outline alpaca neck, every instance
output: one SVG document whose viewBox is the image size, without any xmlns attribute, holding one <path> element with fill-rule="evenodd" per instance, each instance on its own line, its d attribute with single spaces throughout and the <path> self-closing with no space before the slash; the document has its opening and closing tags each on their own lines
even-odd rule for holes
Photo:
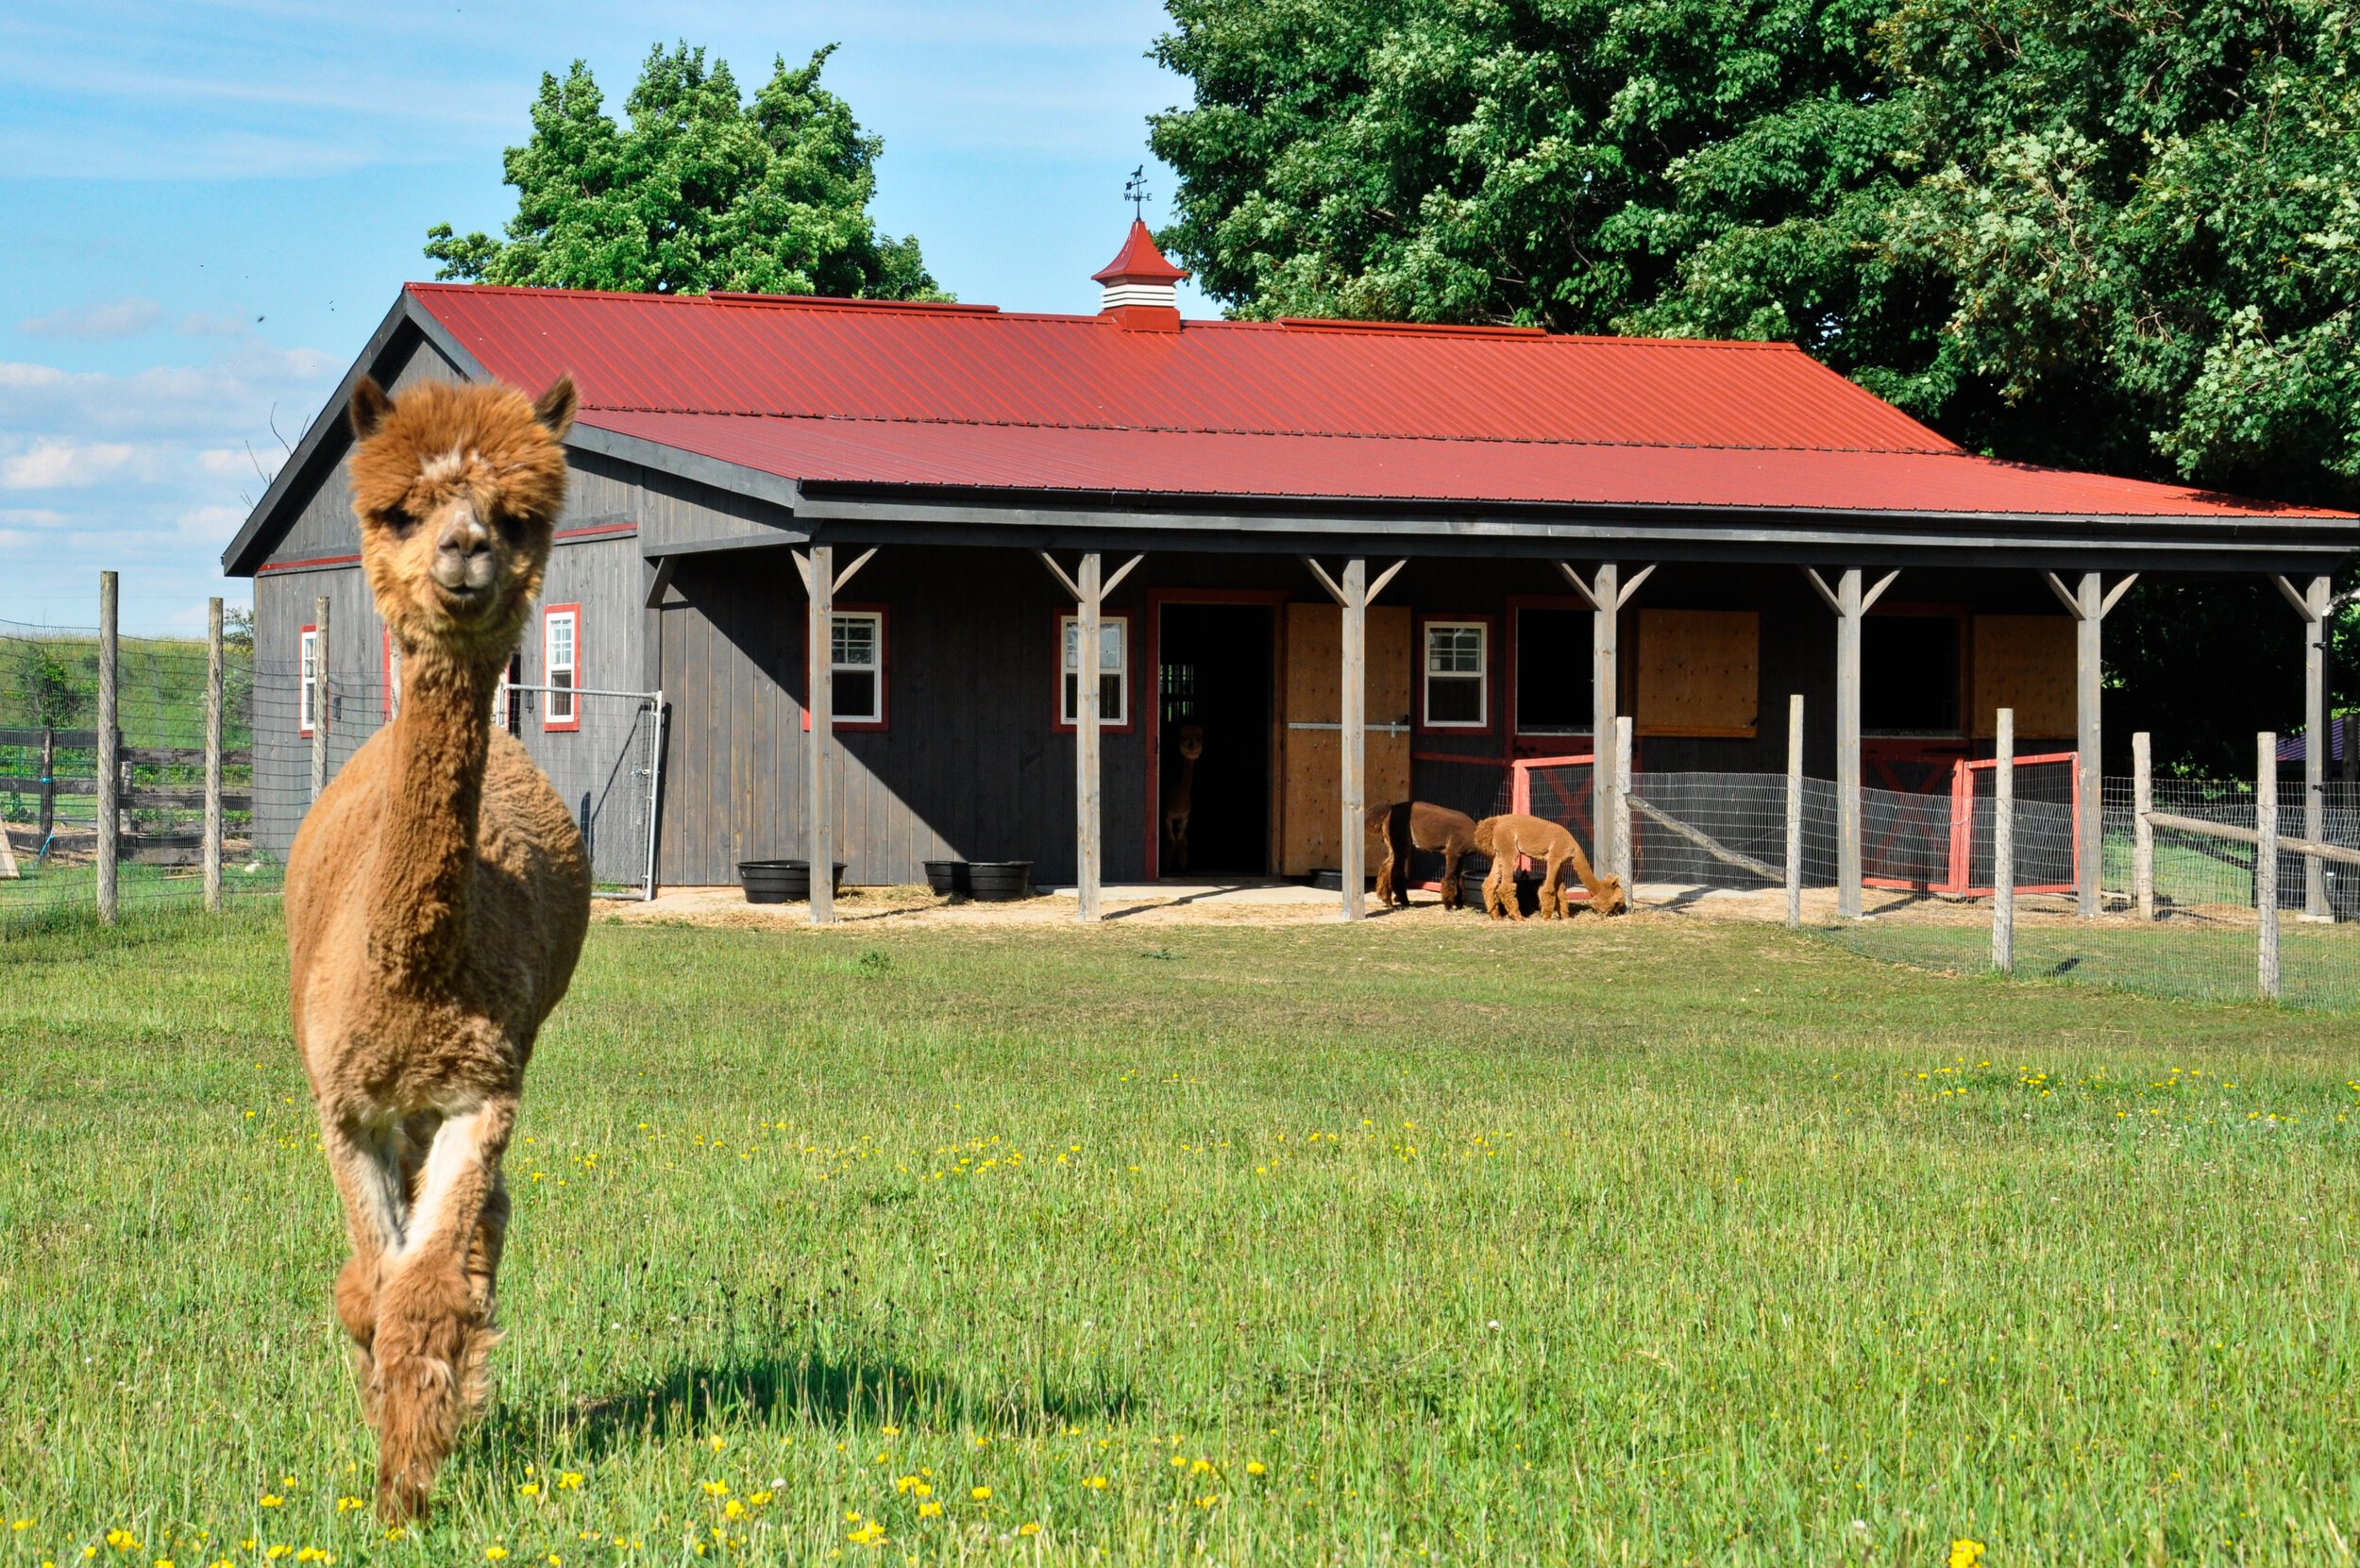
<svg viewBox="0 0 2360 1568">
<path fill-rule="evenodd" d="M 478 839 L 493 696 L 504 660 L 490 661 L 428 647 L 406 656 L 399 711 L 392 724 L 384 817 L 377 828 L 379 847 L 370 902 L 371 951 L 397 977 L 426 982 L 449 973 L 464 942 Z"/>
</svg>

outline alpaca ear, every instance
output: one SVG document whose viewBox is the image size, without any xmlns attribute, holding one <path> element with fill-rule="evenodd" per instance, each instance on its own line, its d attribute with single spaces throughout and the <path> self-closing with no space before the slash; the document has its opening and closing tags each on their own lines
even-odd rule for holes
<svg viewBox="0 0 2360 1568">
<path fill-rule="evenodd" d="M 554 438 L 563 439 L 572 424 L 578 405 L 578 392 L 570 375 L 563 375 L 533 402 L 533 413 Z"/>
<path fill-rule="evenodd" d="M 393 403 L 374 379 L 363 374 L 355 387 L 348 409 L 349 421 L 355 437 L 361 440 L 368 439 L 392 411 Z"/>
</svg>

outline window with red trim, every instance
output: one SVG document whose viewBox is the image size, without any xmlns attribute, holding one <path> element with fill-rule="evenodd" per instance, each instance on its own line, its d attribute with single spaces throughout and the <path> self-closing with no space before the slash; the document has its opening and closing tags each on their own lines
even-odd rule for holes
<svg viewBox="0 0 2360 1568">
<path fill-rule="evenodd" d="M 543 730 L 560 732 L 579 731 L 581 724 L 580 700 L 576 694 L 580 687 L 582 615 L 579 603 L 547 605 L 543 619 L 543 684 L 548 687 L 543 711 Z"/>
<path fill-rule="evenodd" d="M 1100 723 L 1105 729 L 1128 729 L 1131 721 L 1129 707 L 1130 674 L 1127 658 L 1129 616 L 1101 614 L 1100 622 Z M 1059 670 L 1057 728 L 1070 730 L 1078 725 L 1081 651 L 1079 616 L 1066 614 L 1058 618 Z"/>
<path fill-rule="evenodd" d="M 1425 620 L 1421 627 L 1421 671 L 1422 722 L 1425 729 L 1489 729 L 1490 627 L 1488 619 L 1434 619 Z"/>
<path fill-rule="evenodd" d="M 313 735 L 316 725 L 318 678 L 319 674 L 318 633 L 315 626 L 307 624 L 299 628 L 298 734 L 305 737 Z"/>
</svg>

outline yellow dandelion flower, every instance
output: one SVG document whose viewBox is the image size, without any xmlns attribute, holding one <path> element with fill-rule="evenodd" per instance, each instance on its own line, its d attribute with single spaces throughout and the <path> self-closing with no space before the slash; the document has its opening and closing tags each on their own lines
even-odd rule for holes
<svg viewBox="0 0 2360 1568">
<path fill-rule="evenodd" d="M 518 1495 L 529 1498 L 538 1496 L 542 1490 L 538 1483 L 529 1482 L 519 1486 L 517 1490 Z"/>
<path fill-rule="evenodd" d="M 919 1507 L 919 1513 L 921 1518 L 933 1518 L 940 1515 L 943 1510 L 943 1505 L 938 1502 L 922 1502 Z"/>
<path fill-rule="evenodd" d="M 733 1520 L 743 1517 L 746 1511 L 744 1504 L 739 1500 L 733 1498 L 724 1505 L 724 1514 L 726 1518 Z"/>
<path fill-rule="evenodd" d="M 992 1489 L 987 1486 L 976 1486 L 970 1490 L 970 1495 L 973 1500 L 980 1502 L 988 1501 L 992 1495 Z"/>
<path fill-rule="evenodd" d="M 707 1440 L 712 1452 L 720 1453 L 726 1447 L 726 1441 L 723 1437 L 716 1435 Z"/>
<path fill-rule="evenodd" d="M 509 1555 L 508 1551 L 504 1546 L 495 1545 L 486 1548 L 484 1555 L 487 1560 L 496 1561 L 503 1560 Z"/>
<path fill-rule="evenodd" d="M 1260 1460 L 1250 1460 L 1245 1467 L 1248 1475 L 1258 1476 L 1267 1474 L 1267 1466 Z"/>
<path fill-rule="evenodd" d="M 29 1528 L 34 1522 L 29 1518 L 25 1518 L 12 1521 L 10 1526 L 11 1530 L 15 1532 L 23 1532 Z"/>
<path fill-rule="evenodd" d="M 730 1491 L 727 1483 L 717 1480 L 708 1480 L 700 1484 L 702 1490 L 711 1496 L 717 1497 L 725 1496 Z"/>
<path fill-rule="evenodd" d="M 118 1527 L 110 1529 L 104 1537 L 105 1544 L 119 1551 L 135 1551 L 139 1549 L 140 1543 L 126 1530 Z"/>
<path fill-rule="evenodd" d="M 1102 1475 L 1093 1475 L 1084 1478 L 1081 1484 L 1086 1488 L 1093 1490 L 1103 1491 L 1106 1489 L 1108 1485 L 1107 1478 Z"/>
<path fill-rule="evenodd" d="M 1018 1534 L 1024 1537 L 1034 1536 L 1039 1533 L 1040 1526 L 1034 1522 L 1027 1522 L 1019 1527 Z"/>
<path fill-rule="evenodd" d="M 767 1489 L 751 1493 L 748 1500 L 750 1505 L 757 1508 L 767 1505 L 772 1499 L 773 1493 Z"/>
<path fill-rule="evenodd" d="M 1954 1539 L 1949 1551 L 1947 1568 L 1977 1568 L 1985 1552 L 1984 1543 L 1966 1538 Z"/>
<path fill-rule="evenodd" d="M 582 1473 L 566 1471 L 560 1474 L 556 1484 L 562 1490 L 580 1490 L 583 1483 L 584 1477 Z"/>
</svg>

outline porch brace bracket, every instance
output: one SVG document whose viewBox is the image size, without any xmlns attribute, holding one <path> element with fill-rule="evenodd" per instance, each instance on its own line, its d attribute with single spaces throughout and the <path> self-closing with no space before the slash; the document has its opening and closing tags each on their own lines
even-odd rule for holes
<svg viewBox="0 0 2360 1568">
<path fill-rule="evenodd" d="M 1101 614 L 1104 601 L 1144 559 L 1136 554 L 1109 576 L 1102 576 L 1102 556 L 1094 550 L 1081 554 L 1077 574 L 1069 574 L 1048 550 L 1038 550 L 1038 558 L 1076 603 L 1076 891 L 1078 921 L 1092 923 L 1101 919 L 1102 797 L 1101 737 Z"/>
</svg>

